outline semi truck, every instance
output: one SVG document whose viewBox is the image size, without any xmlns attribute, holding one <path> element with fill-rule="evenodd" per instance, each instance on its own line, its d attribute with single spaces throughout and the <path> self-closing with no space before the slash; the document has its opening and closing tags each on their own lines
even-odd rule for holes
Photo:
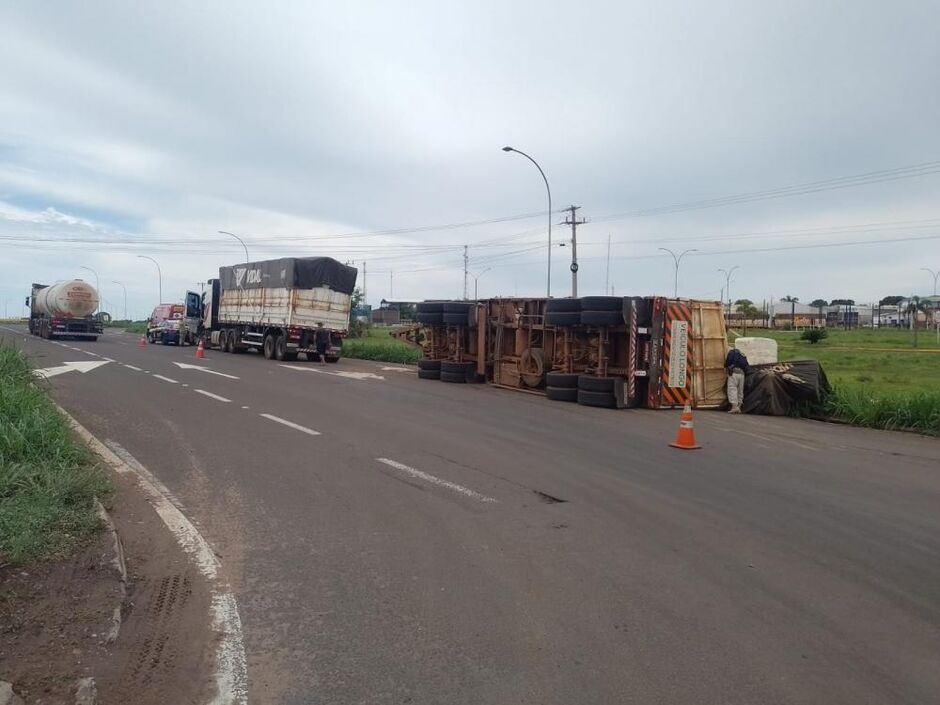
<svg viewBox="0 0 940 705">
<path fill-rule="evenodd" d="M 301 352 L 313 356 L 316 352 L 315 334 L 320 326 L 330 331 L 331 342 L 326 355 L 327 362 L 337 362 L 341 356 L 342 342 L 348 331 L 352 294 L 356 285 L 357 269 L 327 257 L 294 257 L 221 267 L 218 278 L 210 279 L 203 293 L 187 292 L 186 306 L 201 300 L 202 316 L 197 328 L 205 346 L 218 348 L 224 352 L 239 353 L 254 349 L 268 359 L 287 361 L 295 360 Z"/>
<path fill-rule="evenodd" d="M 59 338 L 74 338 L 95 341 L 103 332 L 102 317 L 94 314 L 98 308 L 99 300 L 97 291 L 93 286 L 79 279 L 75 279 L 50 285 L 33 283 L 30 297 L 25 301 L 30 308 L 29 330 L 31 334 L 48 339 Z"/>
</svg>

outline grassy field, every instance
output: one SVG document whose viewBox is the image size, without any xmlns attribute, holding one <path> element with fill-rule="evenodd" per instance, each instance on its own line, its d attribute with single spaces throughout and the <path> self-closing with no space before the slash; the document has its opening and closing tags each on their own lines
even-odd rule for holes
<svg viewBox="0 0 940 705">
<path fill-rule="evenodd" d="M 364 338 L 347 338 L 343 343 L 343 355 L 350 358 L 382 361 L 405 364 L 416 364 L 421 355 L 421 351 L 416 348 L 391 337 L 388 329 L 375 327 L 366 329 Z"/>
<path fill-rule="evenodd" d="M 827 339 L 815 344 L 799 340 L 799 332 L 749 330 L 749 335 L 773 338 L 778 341 L 779 360 L 814 359 L 819 361 L 835 391 L 826 411 L 833 416 L 860 425 L 891 429 L 904 428 L 940 436 L 940 350 L 935 331 L 919 331 L 917 348 L 913 348 L 913 335 L 910 331 L 894 329 L 831 330 Z"/>
<path fill-rule="evenodd" d="M 25 357 L 11 346 L 0 347 L 0 565 L 19 565 L 40 558 L 64 555 L 95 533 L 99 526 L 93 499 L 105 495 L 110 491 L 109 480 L 102 470 L 93 464 L 86 448 L 74 439 L 66 422 L 57 411 L 40 382 L 33 377 Z"/>
</svg>

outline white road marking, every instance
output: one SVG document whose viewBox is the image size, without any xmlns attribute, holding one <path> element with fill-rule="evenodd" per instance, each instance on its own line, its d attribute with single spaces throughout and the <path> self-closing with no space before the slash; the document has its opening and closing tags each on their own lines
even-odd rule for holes
<svg viewBox="0 0 940 705">
<path fill-rule="evenodd" d="M 250 408 L 249 406 L 242 406 L 241 408 L 244 410 L 246 410 Z"/>
<path fill-rule="evenodd" d="M 413 372 L 414 370 L 404 367 L 400 367 L 384 366 L 379 368 L 381 372 L 382 371 L 410 372 Z"/>
<path fill-rule="evenodd" d="M 475 491 L 465 487 L 437 477 L 393 460 L 385 458 L 376 458 L 377 461 L 411 476 L 459 493 L 476 500 L 485 503 L 497 503 L 497 499 L 483 495 Z"/>
<path fill-rule="evenodd" d="M 106 361 L 76 361 L 74 362 L 66 362 L 60 366 L 53 367 L 34 370 L 34 374 L 47 379 L 58 375 L 72 371 L 77 371 L 84 374 L 106 364 Z"/>
<path fill-rule="evenodd" d="M 122 474 L 134 474 L 141 489 L 152 499 L 151 504 L 166 526 L 172 532 L 180 546 L 211 584 L 212 596 L 211 609 L 214 627 L 220 635 L 216 655 L 216 668 L 215 677 L 217 693 L 211 705 L 247 705 L 247 668 L 242 627 L 235 597 L 229 585 L 223 582 L 219 576 L 220 562 L 209 544 L 180 509 L 171 492 L 127 451 L 113 440 L 104 445 L 59 406 L 60 411 L 72 427 L 99 456 L 116 472 Z"/>
<path fill-rule="evenodd" d="M 199 389 L 195 389 L 194 391 L 208 397 L 222 402 L 229 403 L 231 402 L 231 400 L 204 390 Z"/>
<path fill-rule="evenodd" d="M 182 369 L 191 369 L 232 379 L 239 380 L 239 377 L 215 371 L 203 366 L 186 363 L 175 362 L 173 363 Z"/>
<path fill-rule="evenodd" d="M 144 371 L 140 368 L 129 364 L 124 364 L 123 366 L 134 371 L 140 372 Z"/>
<path fill-rule="evenodd" d="M 157 374 L 153 374 L 152 377 L 155 378 L 174 384 L 178 384 L 178 381 L 168 377 L 166 377 L 162 375 Z"/>
<path fill-rule="evenodd" d="M 262 417 L 281 424 L 291 428 L 313 436 L 321 435 L 320 432 L 308 428 L 295 423 L 270 414 L 259 414 Z"/>
<path fill-rule="evenodd" d="M 102 356 L 98 356 L 102 359 L 108 362 L 116 362 L 114 359 Z"/>
<path fill-rule="evenodd" d="M 281 364 L 280 366 L 285 368 L 302 371 L 359 380 L 374 379 L 384 381 L 385 377 L 369 372 L 342 371 L 332 372 L 316 368 L 296 365 L 291 365 Z"/>
<path fill-rule="evenodd" d="M 90 356 L 101 357 L 95 353 L 90 351 L 84 350 L 80 350 L 85 354 Z"/>
<path fill-rule="evenodd" d="M 189 384 L 187 383 L 182 383 L 182 386 L 185 387 L 189 387 Z"/>
</svg>

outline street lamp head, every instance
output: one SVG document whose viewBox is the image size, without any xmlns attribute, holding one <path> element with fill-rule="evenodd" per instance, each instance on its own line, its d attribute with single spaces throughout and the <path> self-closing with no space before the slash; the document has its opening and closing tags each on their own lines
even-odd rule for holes
<svg viewBox="0 0 940 705">
<path fill-rule="evenodd" d="M 513 147 L 509 146 L 504 146 L 502 149 L 502 151 L 507 152 L 515 151 Z"/>
</svg>

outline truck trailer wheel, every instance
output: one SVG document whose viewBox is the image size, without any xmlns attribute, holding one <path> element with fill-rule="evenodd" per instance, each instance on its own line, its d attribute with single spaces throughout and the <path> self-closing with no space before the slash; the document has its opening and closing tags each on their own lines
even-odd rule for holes
<svg viewBox="0 0 940 705">
<path fill-rule="evenodd" d="M 580 323 L 583 325 L 599 326 L 608 325 L 622 325 L 624 320 L 622 311 L 615 311 L 605 310 L 599 311 L 587 310 L 580 313 Z"/>
<path fill-rule="evenodd" d="M 275 339 L 272 334 L 268 334 L 264 339 L 262 349 L 264 358 L 269 360 L 274 359 L 275 353 Z"/>
<path fill-rule="evenodd" d="M 579 375 L 575 373 L 553 372 L 548 372 L 546 376 L 546 383 L 548 387 L 561 388 L 577 389 Z"/>
<path fill-rule="evenodd" d="M 458 373 L 452 372 L 446 372 L 442 371 L 440 374 L 440 380 L 444 382 L 455 383 L 467 383 L 467 375 L 463 372 Z"/>
<path fill-rule="evenodd" d="M 283 334 L 278 335 L 274 345 L 274 356 L 277 361 L 284 361 L 288 360 L 289 354 L 287 346 L 287 337 Z"/>
<path fill-rule="evenodd" d="M 611 296 L 586 296 L 581 298 L 581 310 L 586 311 L 623 311 L 623 298 Z"/>
<path fill-rule="evenodd" d="M 437 371 L 441 370 L 441 360 L 419 359 L 417 365 L 419 370 Z"/>
<path fill-rule="evenodd" d="M 574 326 L 581 323 L 581 313 L 575 311 L 573 312 L 547 312 L 544 316 L 544 323 L 547 325 L 562 326 Z"/>
<path fill-rule="evenodd" d="M 545 390 L 547 399 L 555 401 L 576 402 L 578 399 L 578 390 L 575 388 L 563 387 L 561 388 L 548 386 Z"/>
<path fill-rule="evenodd" d="M 441 380 L 441 373 L 440 369 L 418 369 L 418 378 L 420 379 Z"/>
<path fill-rule="evenodd" d="M 577 387 L 581 390 L 593 392 L 600 392 L 613 394 L 617 378 L 613 377 L 602 377 L 590 375 L 581 375 L 578 379 Z"/>
<path fill-rule="evenodd" d="M 616 398 L 613 393 L 607 392 L 599 392 L 587 391 L 579 389 L 577 392 L 577 402 L 582 405 L 605 408 L 616 408 L 617 403 Z"/>
</svg>

